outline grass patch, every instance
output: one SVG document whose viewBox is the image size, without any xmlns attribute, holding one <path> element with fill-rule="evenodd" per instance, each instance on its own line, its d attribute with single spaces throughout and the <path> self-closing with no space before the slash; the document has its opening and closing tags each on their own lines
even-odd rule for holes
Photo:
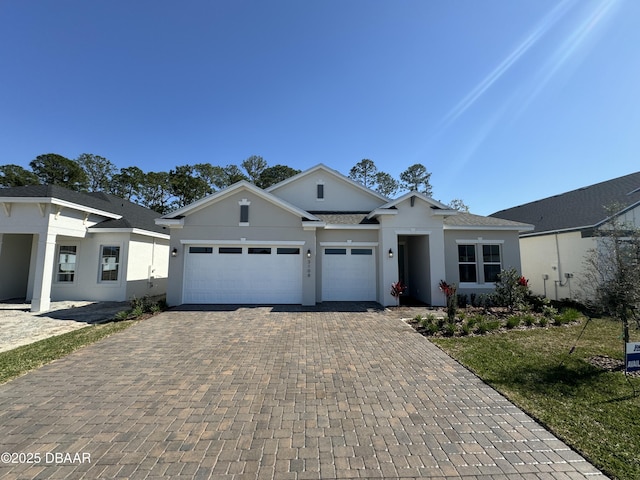
<svg viewBox="0 0 640 480">
<path fill-rule="evenodd" d="M 54 360 L 61 358 L 80 348 L 95 342 L 107 336 L 125 329 L 132 325 L 136 321 L 120 321 L 90 326 L 52 337 L 7 351 L 0 353 L 0 384 L 26 373 Z"/>
<path fill-rule="evenodd" d="M 640 457 L 637 452 L 640 441 L 640 396 L 634 396 L 632 388 L 622 372 L 608 372 L 591 365 L 587 360 L 597 354 L 619 359 L 624 358 L 620 324 L 606 319 L 594 319 L 589 323 L 573 354 L 569 353 L 584 325 L 584 321 L 561 329 L 514 331 L 492 336 L 455 338 L 435 338 L 431 340 L 478 375 L 489 384 L 537 419 L 607 474 L 615 478 L 626 479 L 640 478 Z M 640 393 L 640 378 L 630 378 L 636 391 Z M 632 341 L 640 341 L 640 332 L 633 330 Z"/>
</svg>

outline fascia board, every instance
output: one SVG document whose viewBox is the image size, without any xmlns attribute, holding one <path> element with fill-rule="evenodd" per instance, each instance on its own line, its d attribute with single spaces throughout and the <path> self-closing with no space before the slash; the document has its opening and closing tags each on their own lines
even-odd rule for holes
<svg viewBox="0 0 640 480">
<path fill-rule="evenodd" d="M 443 228 L 445 230 L 468 230 L 479 231 L 483 230 L 508 231 L 513 231 L 524 232 L 533 230 L 534 228 L 532 225 L 526 226 L 489 225 L 444 225 Z"/>
<path fill-rule="evenodd" d="M 120 215 L 110 212 L 63 200 L 53 197 L 0 197 L 0 203 L 11 203 L 15 204 L 17 203 L 40 204 L 47 203 L 84 212 L 94 214 L 108 218 L 117 219 L 122 218 L 122 215 Z"/>
<path fill-rule="evenodd" d="M 160 233 L 137 228 L 101 228 L 89 227 L 86 232 L 98 234 L 103 233 L 127 233 L 140 235 L 170 240 L 170 235 Z"/>
<path fill-rule="evenodd" d="M 158 218 L 154 220 L 155 224 L 158 225 L 167 226 L 171 228 L 183 228 L 184 224 L 184 218 L 176 219 L 172 219 Z"/>
</svg>

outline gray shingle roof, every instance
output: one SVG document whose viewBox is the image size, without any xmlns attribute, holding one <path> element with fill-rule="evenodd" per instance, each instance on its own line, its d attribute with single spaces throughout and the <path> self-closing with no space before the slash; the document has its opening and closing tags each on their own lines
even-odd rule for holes
<svg viewBox="0 0 640 480">
<path fill-rule="evenodd" d="M 370 212 L 310 212 L 327 224 L 340 225 L 355 225 L 378 224 L 378 220 L 366 218 Z"/>
<path fill-rule="evenodd" d="M 168 231 L 155 224 L 155 218 L 161 217 L 159 213 L 113 195 L 102 192 L 93 192 L 87 193 L 74 191 L 55 185 L 34 185 L 20 187 L 0 188 L 0 197 L 35 198 L 54 198 L 119 215 L 122 215 L 122 219 L 109 219 L 97 224 L 92 228 L 135 228 L 169 235 Z"/>
<path fill-rule="evenodd" d="M 635 205 L 640 203 L 640 171 L 631 174 L 525 204 L 496 212 L 490 216 L 533 224 L 535 228 L 530 234 L 562 230 L 581 229 L 597 226 L 608 218 L 607 207 L 615 204 L 619 206 L 619 211 L 623 211 Z"/>
<path fill-rule="evenodd" d="M 452 227 L 490 227 L 494 228 L 499 227 L 521 230 L 529 230 L 532 226 L 525 223 L 503 219 L 501 218 L 481 216 L 469 213 L 460 212 L 456 215 L 449 216 L 444 219 L 444 225 Z"/>
</svg>

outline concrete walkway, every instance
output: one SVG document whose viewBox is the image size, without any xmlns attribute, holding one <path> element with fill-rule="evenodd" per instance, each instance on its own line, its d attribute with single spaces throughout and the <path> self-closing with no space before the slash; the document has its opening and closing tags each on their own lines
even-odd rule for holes
<svg viewBox="0 0 640 480">
<path fill-rule="evenodd" d="M 324 312 L 264 307 L 206 311 L 170 311 L 147 320 L 0 387 L 0 452 L 14 453 L 18 463 L 0 463 L 0 478 L 118 478 L 315 479 L 374 478 L 557 479 L 604 478 L 592 465 L 398 319 L 374 308 Z"/>
</svg>

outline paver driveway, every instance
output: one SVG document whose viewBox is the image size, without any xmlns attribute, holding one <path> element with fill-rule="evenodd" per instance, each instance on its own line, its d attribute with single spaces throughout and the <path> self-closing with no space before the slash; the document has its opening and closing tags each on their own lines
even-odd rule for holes
<svg viewBox="0 0 640 480">
<path fill-rule="evenodd" d="M 218 479 L 393 478 L 590 478 L 601 474 L 572 450 L 402 322 L 374 308 L 358 311 L 272 311 L 268 308 L 241 308 L 229 311 L 170 311 L 148 320 L 0 387 L 0 452 L 40 454 L 39 464 L 0 464 L 1 478 L 214 478 Z M 30 459 L 14 455 L 17 461 Z"/>
</svg>

